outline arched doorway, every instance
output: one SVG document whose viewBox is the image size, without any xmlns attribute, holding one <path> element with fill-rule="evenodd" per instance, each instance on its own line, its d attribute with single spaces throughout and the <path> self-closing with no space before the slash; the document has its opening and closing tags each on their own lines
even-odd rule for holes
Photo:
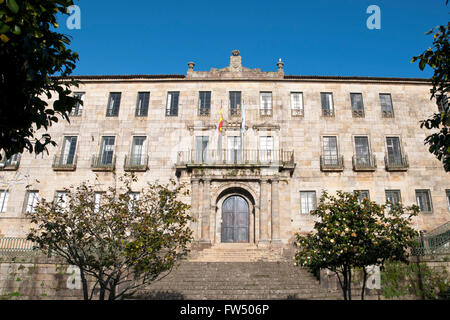
<svg viewBox="0 0 450 320">
<path fill-rule="evenodd" d="M 227 198 L 222 205 L 222 215 L 221 238 L 221 243 L 249 243 L 249 232 L 250 218 L 249 205 L 245 199 L 240 196 L 234 195 Z"/>
</svg>

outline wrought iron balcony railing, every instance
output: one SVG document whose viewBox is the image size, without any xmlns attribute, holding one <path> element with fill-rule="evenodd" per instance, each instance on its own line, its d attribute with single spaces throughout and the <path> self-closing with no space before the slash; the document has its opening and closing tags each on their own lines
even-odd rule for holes
<svg viewBox="0 0 450 320">
<path fill-rule="evenodd" d="M 352 116 L 355 118 L 363 118 L 365 115 L 364 110 L 352 110 Z"/>
<path fill-rule="evenodd" d="M 343 156 L 330 157 L 326 157 L 322 155 L 320 157 L 320 165 L 321 171 L 343 171 L 344 169 L 344 160 Z"/>
<path fill-rule="evenodd" d="M 387 171 L 407 171 L 409 167 L 409 165 L 407 155 L 405 155 L 397 157 L 394 157 L 390 158 L 387 154 L 385 157 L 385 167 Z"/>
<path fill-rule="evenodd" d="M 101 156 L 97 155 L 93 155 L 91 161 L 91 169 L 94 171 L 112 171 L 115 169 L 116 157 L 117 156 L 111 156 L 107 155 Z"/>
<path fill-rule="evenodd" d="M 59 156 L 55 155 L 53 160 L 52 167 L 54 171 L 72 171 L 76 170 L 77 162 L 77 156 L 67 156 L 69 155 Z"/>
<path fill-rule="evenodd" d="M 210 107 L 199 107 L 198 112 L 200 117 L 201 116 L 209 116 L 210 114 Z"/>
<path fill-rule="evenodd" d="M 261 116 L 265 116 L 269 117 L 272 116 L 272 109 L 270 108 L 261 108 L 260 110 L 260 114 Z"/>
<path fill-rule="evenodd" d="M 20 162 L 21 156 L 22 155 L 18 154 L 8 159 L 3 155 L 3 159 L 0 162 L 0 171 L 4 170 L 5 171 L 14 171 L 18 169 Z"/>
<path fill-rule="evenodd" d="M 148 156 L 146 155 L 133 155 L 129 156 L 125 156 L 124 166 L 124 170 L 127 171 L 139 171 L 143 172 L 148 170 Z"/>
<path fill-rule="evenodd" d="M 291 111 L 291 116 L 298 117 L 303 117 L 304 115 L 304 109 L 302 108 L 292 108 Z"/>
<path fill-rule="evenodd" d="M 375 171 L 377 167 L 375 155 L 370 155 L 359 157 L 358 158 L 355 154 L 352 158 L 353 170 L 356 171 Z"/>
<path fill-rule="evenodd" d="M 177 165 L 294 165 L 294 155 L 293 151 L 275 150 L 246 150 L 224 149 L 222 150 L 206 150 L 202 152 L 194 150 L 178 152 Z"/>
<path fill-rule="evenodd" d="M 322 116 L 325 117 L 334 117 L 335 115 L 335 114 L 334 110 L 326 109 L 322 109 Z"/>
<path fill-rule="evenodd" d="M 391 110 L 382 110 L 382 117 L 385 118 L 393 118 L 394 116 L 394 112 Z"/>
</svg>

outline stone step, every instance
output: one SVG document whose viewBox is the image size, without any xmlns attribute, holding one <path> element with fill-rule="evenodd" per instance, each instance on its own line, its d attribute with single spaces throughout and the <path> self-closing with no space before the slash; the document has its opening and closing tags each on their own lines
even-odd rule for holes
<svg viewBox="0 0 450 320">
<path fill-rule="evenodd" d="M 150 299 L 193 299 L 197 300 L 212 299 L 226 300 L 233 299 L 238 300 L 291 299 L 337 299 L 341 296 L 339 292 L 329 292 L 321 287 L 316 278 L 305 269 L 297 267 L 291 262 L 202 262 L 182 261 L 170 274 L 141 291 L 141 296 Z"/>
</svg>

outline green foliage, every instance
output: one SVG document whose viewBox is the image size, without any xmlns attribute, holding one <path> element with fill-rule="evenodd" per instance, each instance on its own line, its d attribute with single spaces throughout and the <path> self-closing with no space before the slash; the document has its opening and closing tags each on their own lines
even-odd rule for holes
<svg viewBox="0 0 450 320">
<path fill-rule="evenodd" d="M 319 218 L 314 227 L 315 232 L 304 235 L 296 234 L 296 243 L 298 250 L 295 256 L 298 265 L 306 267 L 312 272 L 325 268 L 337 273 L 345 299 L 351 298 L 351 269 L 360 268 L 365 272 L 365 267 L 372 265 L 382 266 L 386 260 L 391 259 L 401 261 L 407 261 L 407 250 L 418 234 L 410 225 L 412 217 L 418 214 L 418 207 L 414 206 L 405 208 L 400 205 L 380 205 L 365 198 L 360 204 L 358 200 L 359 193 L 349 193 L 338 191 L 336 197 L 323 192 L 319 205 L 311 214 Z M 344 276 L 341 282 L 340 275 Z"/>
<path fill-rule="evenodd" d="M 119 178 L 123 186 L 119 187 L 111 187 L 102 196 L 101 206 L 96 206 L 94 198 L 96 187 L 83 182 L 79 187 L 66 189 L 67 197 L 66 203 L 41 201 L 34 213 L 27 215 L 37 227 L 30 230 L 28 239 L 36 242 L 42 251 L 60 256 L 70 265 L 79 266 L 85 299 L 92 299 L 95 290 L 99 289 L 99 299 L 104 299 L 107 292 L 110 299 L 117 299 L 129 296 L 145 285 L 155 280 L 161 273 L 171 270 L 177 260 L 188 253 L 187 245 L 192 239 L 192 231 L 186 226 L 192 219 L 188 213 L 189 206 L 177 199 L 187 194 L 182 185 L 178 185 L 173 181 L 168 185 L 150 184 L 141 190 L 139 199 L 131 198 L 132 184 L 137 181 L 134 175 Z M 86 276 L 92 277 L 95 282 L 91 288 L 87 288 Z"/>
<path fill-rule="evenodd" d="M 16 153 L 20 153 L 26 150 L 30 152 L 40 153 L 47 149 L 47 145 L 57 145 L 46 132 L 40 137 L 35 137 L 36 131 L 42 128 L 46 130 L 54 123 L 58 121 L 58 115 L 67 120 L 70 111 L 80 100 L 71 96 L 70 86 L 77 86 L 77 82 L 73 80 L 63 80 L 72 73 L 79 55 L 66 47 L 71 43 L 68 37 L 53 30 L 58 27 L 56 20 L 56 14 L 68 14 L 67 8 L 73 4 L 73 0 L 0 0 L 0 67 L 0 132 L 0 150 L 5 150 L 7 159 Z M 41 98 L 45 97 L 49 99 L 56 95 L 52 108 Z M 51 77 L 56 74 L 62 77 Z"/>
<path fill-rule="evenodd" d="M 448 273 L 445 268 L 440 271 L 429 266 L 425 263 L 416 263 L 388 262 L 385 265 L 381 273 L 381 279 L 383 292 L 382 293 L 384 297 L 389 299 L 404 296 L 409 294 L 418 297 L 422 297 L 425 299 L 437 299 L 450 288 L 450 278 Z"/>
<path fill-rule="evenodd" d="M 438 26 L 426 33 L 431 35 L 434 31 L 433 40 L 433 47 L 429 48 L 420 55 L 412 58 L 411 62 L 419 61 L 419 67 L 422 71 L 427 66 L 431 67 L 434 71 L 432 79 L 431 99 L 435 98 L 439 104 L 446 95 L 448 96 L 450 79 L 449 80 L 450 60 L 450 45 L 449 41 L 450 27 L 450 22 L 446 25 Z M 428 119 L 421 121 L 421 128 L 425 127 L 430 130 L 437 131 L 426 137 L 425 144 L 429 144 L 429 152 L 435 155 L 437 159 L 443 162 L 444 169 L 448 172 L 450 171 L 450 133 L 449 129 L 450 119 L 450 111 L 447 103 L 447 107 L 441 113 L 436 113 Z"/>
</svg>

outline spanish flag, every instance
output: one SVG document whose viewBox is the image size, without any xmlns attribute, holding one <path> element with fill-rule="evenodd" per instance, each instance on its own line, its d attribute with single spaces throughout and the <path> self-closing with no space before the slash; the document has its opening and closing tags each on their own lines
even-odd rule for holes
<svg viewBox="0 0 450 320">
<path fill-rule="evenodd" d="M 220 113 L 219 119 L 219 123 L 218 127 L 220 135 L 222 133 L 223 119 L 223 111 L 222 104 L 221 102 Z"/>
</svg>

